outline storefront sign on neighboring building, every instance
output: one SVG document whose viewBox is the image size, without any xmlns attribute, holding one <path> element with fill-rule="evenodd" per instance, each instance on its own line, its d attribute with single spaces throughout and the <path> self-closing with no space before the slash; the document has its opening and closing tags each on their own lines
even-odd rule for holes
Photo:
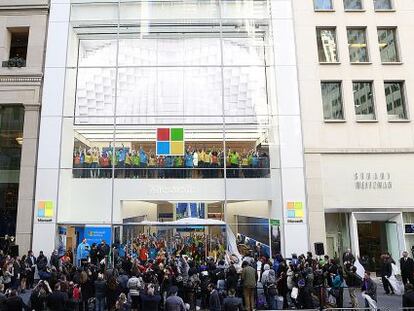
<svg viewBox="0 0 414 311">
<path fill-rule="evenodd" d="M 158 155 L 169 156 L 167 155 L 180 156 L 184 155 L 184 128 L 157 128 L 156 154 Z"/>
<path fill-rule="evenodd" d="M 37 211 L 37 220 L 40 222 L 52 222 L 54 213 L 53 201 L 40 201 L 38 202 Z"/>
<path fill-rule="evenodd" d="M 303 222 L 304 212 L 303 202 L 297 201 L 299 202 L 287 202 L 287 221 L 291 223 L 301 223 Z"/>
<path fill-rule="evenodd" d="M 391 174 L 388 172 L 355 172 L 354 174 L 355 190 L 387 190 L 392 189 L 392 185 Z"/>
</svg>

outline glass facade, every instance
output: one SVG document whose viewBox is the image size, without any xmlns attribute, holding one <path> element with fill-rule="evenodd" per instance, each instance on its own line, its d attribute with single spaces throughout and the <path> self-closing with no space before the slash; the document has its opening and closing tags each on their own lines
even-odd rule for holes
<svg viewBox="0 0 414 311">
<path fill-rule="evenodd" d="M 396 28 L 378 28 L 378 34 L 379 48 L 381 56 L 381 62 L 400 62 L 397 44 L 396 33 Z"/>
<path fill-rule="evenodd" d="M 7 235 L 15 236 L 15 230 L 17 211 L 17 204 L 19 184 L 20 166 L 21 152 L 23 140 L 23 132 L 24 110 L 23 106 L 4 105 L 0 105 L 0 237 Z"/>
<path fill-rule="evenodd" d="M 342 87 L 340 82 L 321 82 L 321 88 L 323 108 L 323 114 L 325 120 L 343 120 L 344 118 L 342 98 Z"/>
<path fill-rule="evenodd" d="M 198 222 L 189 227 L 206 235 L 211 234 L 219 241 L 224 233 L 227 244 L 243 242 L 249 250 L 259 243 L 265 253 L 270 251 L 269 219 L 272 204 L 266 190 L 271 178 L 279 178 L 279 151 L 274 61 L 270 8 L 268 1 L 108 1 L 104 2 L 72 1 L 66 69 L 57 223 L 67 232 L 74 231 L 78 239 L 84 230 L 69 224 L 80 223 L 87 226 L 107 226 L 111 228 L 114 240 L 126 243 L 135 235 L 150 232 L 160 234 L 165 231 L 190 233 L 181 229 L 177 210 L 180 205 L 205 207 L 203 215 L 186 214 L 185 218 L 198 218 Z M 267 237 L 245 228 L 256 223 L 266 223 Z M 165 229 L 164 221 L 169 221 L 172 228 Z M 212 229 L 211 220 L 218 221 Z M 246 236 L 251 244 L 244 243 Z"/>
<path fill-rule="evenodd" d="M 389 120 L 404 120 L 408 119 L 407 107 L 406 106 L 404 90 L 404 82 L 384 82 L 386 101 L 388 116 Z"/>
<path fill-rule="evenodd" d="M 374 6 L 375 10 L 392 10 L 393 8 L 392 0 L 374 0 Z"/>
<path fill-rule="evenodd" d="M 326 62 L 331 63 L 339 61 L 337 53 L 336 32 L 336 28 L 317 28 L 317 40 L 318 50 L 319 62 Z"/>
<path fill-rule="evenodd" d="M 367 120 L 375 120 L 376 118 L 374 103 L 373 85 L 372 82 L 353 82 L 354 105 L 356 117 L 358 121 Z"/>
<path fill-rule="evenodd" d="M 362 0 L 344 0 L 344 9 L 347 10 L 361 10 L 363 9 L 363 5 Z"/>
<path fill-rule="evenodd" d="M 348 39 L 349 53 L 351 63 L 369 62 L 369 58 L 367 45 L 366 30 L 365 28 L 351 28 L 347 30 Z"/>
<path fill-rule="evenodd" d="M 314 0 L 314 6 L 315 10 L 333 10 L 333 5 L 332 0 Z"/>
</svg>

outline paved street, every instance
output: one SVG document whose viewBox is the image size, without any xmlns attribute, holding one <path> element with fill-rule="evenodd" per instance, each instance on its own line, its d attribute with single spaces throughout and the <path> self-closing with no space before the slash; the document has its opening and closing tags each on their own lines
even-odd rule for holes
<svg viewBox="0 0 414 311">
<path fill-rule="evenodd" d="M 384 290 L 381 282 L 380 281 L 377 285 L 378 303 L 378 307 L 382 310 L 386 310 L 395 311 L 402 307 L 402 296 L 392 295 L 394 296 L 386 295 L 384 294 Z M 350 306 L 350 302 L 349 295 L 347 289 L 345 289 L 344 294 L 344 307 L 346 307 Z M 361 297 L 360 293 L 359 292 L 358 296 L 360 303 L 360 307 L 364 307 L 364 303 L 362 298 Z"/>
</svg>

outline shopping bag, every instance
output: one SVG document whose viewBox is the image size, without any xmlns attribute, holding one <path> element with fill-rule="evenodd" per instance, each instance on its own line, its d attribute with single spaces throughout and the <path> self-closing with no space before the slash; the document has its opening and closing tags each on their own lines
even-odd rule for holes
<svg viewBox="0 0 414 311">
<path fill-rule="evenodd" d="M 298 295 L 298 289 L 297 287 L 293 287 L 291 293 L 291 298 L 293 299 L 297 299 Z"/>
<path fill-rule="evenodd" d="M 392 277 L 387 277 L 387 278 L 393 289 L 395 294 L 400 296 L 404 294 L 404 288 L 403 284 L 400 280 L 399 281 L 393 273 L 391 276 Z"/>
<path fill-rule="evenodd" d="M 362 291 L 362 295 L 361 295 L 363 299 L 367 301 L 370 309 L 373 310 L 377 310 L 377 304 L 375 300 L 374 300 L 368 295 L 363 292 Z"/>
<path fill-rule="evenodd" d="M 356 273 L 362 278 L 364 278 L 365 269 L 364 268 L 361 264 L 359 260 L 360 259 L 356 259 L 356 262 L 355 260 L 354 265 L 357 269 Z"/>
<path fill-rule="evenodd" d="M 401 272 L 398 266 L 397 265 L 392 263 L 391 266 L 392 264 L 392 274 L 395 275 L 401 275 Z"/>
</svg>

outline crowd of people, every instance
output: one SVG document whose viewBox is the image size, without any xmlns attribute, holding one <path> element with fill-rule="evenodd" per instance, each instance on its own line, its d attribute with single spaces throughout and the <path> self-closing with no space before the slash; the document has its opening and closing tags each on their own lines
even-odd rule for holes
<svg viewBox="0 0 414 311">
<path fill-rule="evenodd" d="M 157 155 L 150 149 L 148 153 L 142 146 L 136 150 L 123 146 L 115 148 L 110 147 L 106 148 L 97 148 L 99 147 L 85 148 L 79 147 L 74 149 L 73 158 L 73 174 L 74 178 L 111 178 L 113 169 L 114 168 L 116 178 L 222 178 L 224 175 L 224 167 L 226 163 L 227 175 L 228 178 L 254 178 L 269 177 L 269 170 L 270 164 L 268 154 L 264 151 L 254 149 L 249 151 L 244 150 L 240 153 L 235 150 L 228 149 L 225 155 L 223 150 L 215 147 L 198 149 L 196 148 L 188 147 L 183 156 L 161 155 Z"/>
<path fill-rule="evenodd" d="M 132 246 L 122 251 L 115 244 L 111 247 L 104 241 L 90 247 L 85 238 L 74 253 L 68 252 L 61 256 L 55 250 L 48 259 L 42 251 L 36 257 L 32 251 L 21 257 L 8 255 L 0 251 L 0 310 L 58 310 L 105 310 L 174 311 L 197 310 L 226 311 L 257 310 L 342 308 L 344 303 L 344 288 L 347 286 L 352 307 L 359 307 L 357 295 L 360 291 L 365 300 L 365 306 L 376 311 L 377 283 L 366 270 L 363 277 L 358 275 L 355 257 L 348 249 L 341 261 L 327 256 L 315 257 L 310 252 L 305 255 L 294 255 L 287 260 L 277 253 L 272 259 L 253 252 L 241 258 L 235 255 L 228 256 L 224 251 L 219 251 L 216 258 L 204 255 L 202 240 L 184 238 L 171 249 L 162 241 L 142 234 L 135 239 Z M 414 262 L 405 252 L 400 261 L 406 292 L 403 297 L 403 307 L 414 307 L 414 297 L 413 284 Z M 384 265 L 391 264 L 391 257 L 384 256 Z"/>
</svg>

